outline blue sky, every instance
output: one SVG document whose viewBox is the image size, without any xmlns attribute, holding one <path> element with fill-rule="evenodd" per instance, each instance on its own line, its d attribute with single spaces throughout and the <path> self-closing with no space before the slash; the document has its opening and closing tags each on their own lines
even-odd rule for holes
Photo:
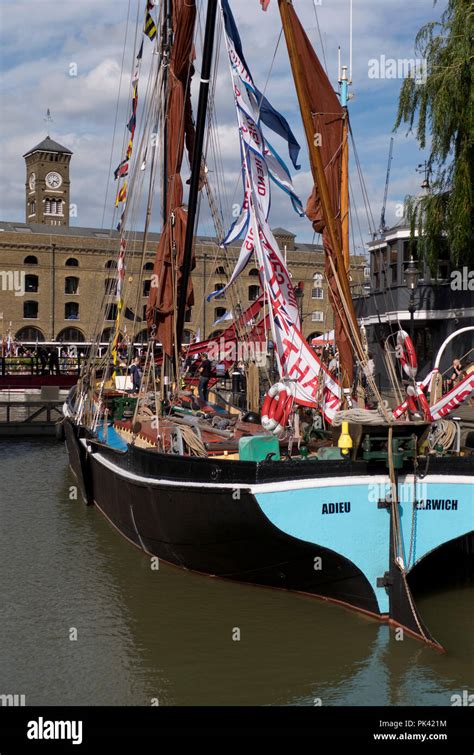
<svg viewBox="0 0 474 755">
<path fill-rule="evenodd" d="M 49 134 L 74 152 L 71 167 L 71 201 L 77 205 L 77 216 L 70 224 L 109 228 L 112 222 L 114 186 L 108 170 L 120 162 L 123 131 L 129 114 L 128 83 L 131 70 L 136 17 L 143 18 L 145 0 L 35 0 L 2 0 L 0 7 L 1 56 L 0 135 L 2 146 L 2 177 L 0 193 L 0 219 L 23 221 L 25 168 L 22 154 Z M 433 4 L 432 0 L 354 0 L 354 28 L 353 97 L 350 106 L 352 126 L 376 225 L 380 214 L 390 137 L 396 115 L 401 79 L 369 78 L 369 60 L 384 57 L 397 60 L 414 57 L 414 38 L 421 25 L 440 16 L 446 0 Z M 258 0 L 230 0 L 254 80 L 266 93 L 272 104 L 286 115 L 302 147 L 301 169 L 293 178 L 304 203 L 310 191 L 311 182 L 302 127 L 283 37 L 277 46 L 281 28 L 277 2 L 272 0 L 268 12 L 262 13 Z M 227 207 L 240 200 L 238 140 L 228 70 L 222 48 L 215 96 L 219 139 L 222 154 Z M 407 193 L 417 193 L 422 179 L 414 169 L 426 156 L 418 150 L 416 141 L 403 126 L 396 135 L 386 220 L 396 221 L 395 210 Z M 341 44 L 343 61 L 349 61 L 349 0 L 322 0 L 316 7 L 329 77 L 337 87 L 337 47 Z M 285 196 L 273 191 L 271 225 L 289 227 L 301 241 L 313 239 L 310 223 L 294 214 Z M 355 251 L 359 252 L 368 238 L 368 225 L 352 160 L 353 210 L 354 225 Z M 313 0 L 294 0 L 294 5 L 319 55 L 323 59 Z M 125 54 L 116 138 L 111 152 L 123 49 Z M 140 107 L 143 107 L 146 71 L 153 46 L 146 40 Z M 207 212 L 202 212 L 200 233 L 214 233 Z M 158 204 L 153 216 L 152 229 L 161 230 Z M 272 137 L 272 141 L 286 160 L 285 146 Z M 202 27 L 204 23 L 205 1 L 198 0 Z M 53 123 L 45 123 L 46 108 L 51 108 Z M 71 64 L 77 65 L 77 76 L 70 76 Z M 200 53 L 198 41 L 196 66 L 199 71 Z"/>
</svg>

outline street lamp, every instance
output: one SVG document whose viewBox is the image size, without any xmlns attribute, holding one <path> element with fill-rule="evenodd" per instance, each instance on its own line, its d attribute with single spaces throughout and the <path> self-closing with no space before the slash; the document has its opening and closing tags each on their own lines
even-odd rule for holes
<svg viewBox="0 0 474 755">
<path fill-rule="evenodd" d="M 294 292 L 297 299 L 298 310 L 299 312 L 301 322 L 303 317 L 303 296 L 304 298 L 303 282 L 299 282 L 294 288 Z"/>
<path fill-rule="evenodd" d="M 410 294 L 408 310 L 410 314 L 410 337 L 414 345 L 414 314 L 416 310 L 415 299 L 415 293 L 419 280 L 420 274 L 412 255 L 404 272 L 405 278 L 405 283 Z"/>
</svg>

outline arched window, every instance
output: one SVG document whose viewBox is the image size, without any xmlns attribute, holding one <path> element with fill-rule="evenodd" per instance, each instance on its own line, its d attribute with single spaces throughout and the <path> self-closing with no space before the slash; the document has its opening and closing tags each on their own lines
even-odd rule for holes
<svg viewBox="0 0 474 755">
<path fill-rule="evenodd" d="M 109 304 L 106 309 L 105 319 L 111 321 L 112 321 L 116 320 L 117 316 L 117 305 L 115 304 Z"/>
<path fill-rule="evenodd" d="M 116 295 L 117 291 L 117 286 L 118 282 L 116 278 L 107 278 L 104 283 L 105 287 L 105 293 L 108 295 Z"/>
<path fill-rule="evenodd" d="M 151 279 L 148 279 L 143 281 L 143 296 L 145 297 L 149 295 L 151 284 Z"/>
<path fill-rule="evenodd" d="M 44 342 L 45 340 L 43 333 L 39 329 L 35 327 L 28 326 L 21 329 L 16 333 L 15 338 L 17 341 L 24 342 Z"/>
<path fill-rule="evenodd" d="M 108 343 L 111 341 L 115 334 L 115 329 L 110 327 L 104 329 L 101 334 L 100 341 L 102 343 Z"/>
<path fill-rule="evenodd" d="M 307 342 L 311 345 L 313 345 L 312 342 L 313 339 L 316 339 L 321 338 L 322 334 L 323 336 L 322 332 L 318 331 L 314 331 L 307 336 Z"/>
<path fill-rule="evenodd" d="M 38 302 L 34 301 L 25 301 L 23 305 L 23 315 L 24 319 L 38 319 Z"/>
<path fill-rule="evenodd" d="M 65 278 L 65 291 L 64 289 L 65 294 L 71 295 L 78 294 L 79 284 L 79 278 L 74 276 L 69 276 Z"/>
<path fill-rule="evenodd" d="M 226 275 L 225 270 L 223 266 L 220 266 L 215 269 L 215 275 Z"/>
<path fill-rule="evenodd" d="M 259 270 L 256 268 L 252 268 L 251 270 L 250 268 L 248 275 L 251 276 L 259 276 Z"/>
<path fill-rule="evenodd" d="M 36 256 L 32 255 L 28 255 L 24 260 L 24 264 L 35 265 L 39 264 L 38 263 L 38 260 Z"/>
<path fill-rule="evenodd" d="M 151 262 L 148 262 L 143 266 L 143 270 L 146 271 L 152 271 L 154 266 L 155 265 Z"/>
<path fill-rule="evenodd" d="M 214 311 L 214 320 L 216 320 L 224 316 L 225 315 L 227 310 L 223 307 L 216 307 Z"/>
<path fill-rule="evenodd" d="M 256 285 L 251 285 L 253 286 L 249 286 L 248 293 L 248 295 L 249 301 L 253 301 L 257 300 L 260 295 L 260 286 Z"/>
<path fill-rule="evenodd" d="M 25 292 L 38 292 L 38 282 L 39 280 L 37 275 L 27 274 L 25 277 Z"/>
<path fill-rule="evenodd" d="M 78 267 L 79 265 L 78 259 L 70 257 L 72 258 L 68 258 L 65 263 L 65 266 L 72 267 Z"/>
<path fill-rule="evenodd" d="M 70 327 L 62 330 L 60 332 L 57 336 L 56 340 L 60 342 L 64 342 L 81 343 L 85 342 L 85 337 L 83 333 L 78 328 Z"/>
<path fill-rule="evenodd" d="M 313 275 L 313 280 L 315 283 L 321 283 L 323 280 L 323 274 L 319 272 L 318 272 Z"/>
<path fill-rule="evenodd" d="M 105 264 L 105 268 L 107 269 L 111 269 L 111 268 L 115 269 L 117 268 L 117 264 L 116 260 L 108 260 Z"/>
<path fill-rule="evenodd" d="M 136 334 L 134 341 L 136 343 L 143 344 L 147 342 L 148 340 L 148 331 L 149 330 L 145 329 Z"/>
<path fill-rule="evenodd" d="M 65 302 L 65 319 L 71 320 L 75 320 L 79 319 L 79 302 Z"/>
<path fill-rule="evenodd" d="M 225 288 L 225 283 L 219 282 L 214 284 L 214 291 L 219 291 Z M 215 298 L 220 299 L 224 297 L 225 296 L 220 294 Z"/>
</svg>

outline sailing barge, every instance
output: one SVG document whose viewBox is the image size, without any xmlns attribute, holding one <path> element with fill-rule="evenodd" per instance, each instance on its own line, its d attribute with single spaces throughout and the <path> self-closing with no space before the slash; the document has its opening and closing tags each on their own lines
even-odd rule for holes
<svg viewBox="0 0 474 755">
<path fill-rule="evenodd" d="M 410 573 L 426 556 L 447 543 L 458 543 L 460 552 L 472 551 L 474 456 L 459 445 L 458 427 L 446 417 L 474 391 L 474 374 L 470 371 L 448 395 L 440 395 L 438 376 L 441 353 L 428 380 L 417 382 L 416 356 L 409 337 L 396 323 L 386 345 L 387 360 L 395 352 L 404 378 L 404 400 L 392 410 L 381 397 L 367 367 L 368 353 L 354 313 L 349 287 L 347 152 L 348 140 L 347 75 L 341 75 L 341 102 L 331 87 L 289 0 L 278 1 L 307 141 L 315 187 L 305 212 L 323 239 L 326 255 L 326 276 L 333 309 L 340 364 L 334 375 L 302 338 L 297 303 L 288 270 L 269 227 L 270 181 L 288 194 L 297 213 L 303 210 L 292 186 L 290 172 L 262 132 L 264 125 L 285 138 L 295 167 L 299 147 L 286 121 L 255 86 L 244 56 L 241 40 L 227 0 L 208 1 L 196 130 L 190 108 L 190 88 L 196 8 L 193 0 L 164 2 L 155 26 L 152 16 L 154 3 L 148 2 L 143 33 L 155 42 L 161 64 L 155 93 L 164 102 L 162 183 L 164 224 L 154 269 L 157 285 L 151 289 L 147 311 L 150 336 L 140 390 L 135 396 L 119 388 L 117 343 L 125 300 L 126 229 L 128 204 L 123 203 L 118 269 L 118 317 L 107 360 L 97 367 L 94 353 L 64 407 L 64 430 L 71 466 L 86 502 L 97 506 L 119 532 L 137 547 L 174 565 L 226 579 L 292 590 L 337 602 L 396 625 L 440 648 L 419 614 L 408 584 Z M 185 314 L 192 302 L 192 257 L 199 196 L 206 193 L 214 210 L 204 148 L 216 21 L 218 6 L 228 55 L 241 144 L 244 199 L 240 214 L 226 237 L 216 222 L 223 247 L 243 235 L 242 250 L 228 285 L 229 290 L 251 257 L 258 261 L 263 292 L 262 301 L 249 312 L 234 311 L 234 324 L 224 332 L 229 343 L 271 332 L 280 378 L 267 392 L 258 417 L 255 411 L 255 394 L 249 398 L 250 413 L 196 401 L 179 371 Z M 187 209 L 183 206 L 183 185 L 180 174 L 185 142 L 189 149 L 192 168 Z M 142 42 L 133 76 L 133 114 L 136 118 L 139 73 L 143 51 Z M 211 344 L 207 342 L 184 347 L 184 355 L 206 352 Z M 135 125 L 133 121 L 124 166 L 131 162 Z M 151 190 L 158 167 L 153 155 L 149 168 Z M 148 158 L 139 151 L 134 164 L 142 168 Z M 246 366 L 255 387 L 256 364 Z M 149 200 L 144 236 L 152 214 Z M 373 409 L 367 408 L 367 395 L 371 395 Z"/>
</svg>

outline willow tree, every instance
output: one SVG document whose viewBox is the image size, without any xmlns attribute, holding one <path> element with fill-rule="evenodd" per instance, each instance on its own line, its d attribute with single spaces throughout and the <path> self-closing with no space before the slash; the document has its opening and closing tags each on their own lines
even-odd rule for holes
<svg viewBox="0 0 474 755">
<path fill-rule="evenodd" d="M 408 123 L 410 131 L 416 128 L 416 137 L 421 148 L 429 146 L 428 171 L 429 189 L 423 196 L 406 198 L 406 215 L 412 230 L 418 229 L 418 250 L 434 269 L 444 238 L 447 242 L 453 265 L 468 264 L 474 260 L 472 224 L 472 172 L 474 168 L 474 100 L 472 74 L 473 56 L 472 38 L 474 17 L 474 4 L 469 0 L 447 0 L 447 6 L 438 22 L 430 22 L 421 28 L 415 39 L 416 56 L 422 59 L 424 76 L 410 75 L 405 79 L 400 92 L 396 129 L 403 123 Z"/>
</svg>

